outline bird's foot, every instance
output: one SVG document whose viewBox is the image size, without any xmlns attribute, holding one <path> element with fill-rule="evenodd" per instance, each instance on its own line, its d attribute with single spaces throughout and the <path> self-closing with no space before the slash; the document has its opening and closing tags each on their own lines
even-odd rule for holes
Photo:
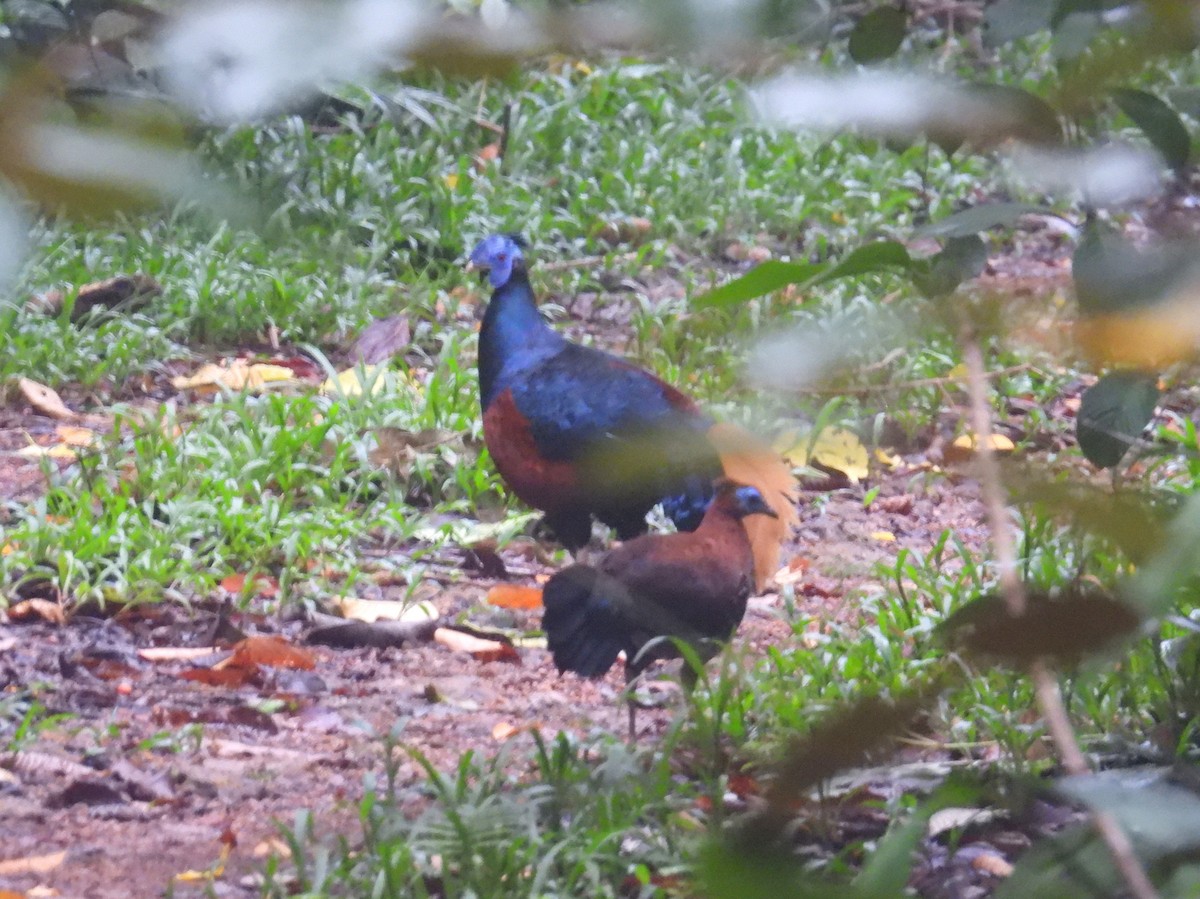
<svg viewBox="0 0 1200 899">
<path fill-rule="evenodd" d="M 605 549 L 602 541 L 593 534 L 589 542 L 573 552 L 573 561 L 578 564 L 590 565 L 594 559 L 602 555 Z"/>
<path fill-rule="evenodd" d="M 627 697 L 630 704 L 638 708 L 645 709 L 663 708 L 676 701 L 676 697 L 682 693 L 680 684 L 674 681 L 666 680 L 656 680 L 632 685 L 628 688 Z"/>
</svg>

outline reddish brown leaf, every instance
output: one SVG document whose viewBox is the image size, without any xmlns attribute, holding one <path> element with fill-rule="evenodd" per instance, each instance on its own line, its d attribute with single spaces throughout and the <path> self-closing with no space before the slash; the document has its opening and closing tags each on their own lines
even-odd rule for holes
<svg viewBox="0 0 1200 899">
<path fill-rule="evenodd" d="M 255 576 L 251 584 L 251 595 L 261 596 L 265 598 L 273 598 L 278 595 L 279 589 L 278 582 L 270 576 L 260 574 Z M 223 578 L 218 586 L 228 592 L 240 596 L 246 589 L 247 575 L 243 573 L 236 573 Z"/>
<path fill-rule="evenodd" d="M 231 668 L 199 668 L 189 669 L 180 673 L 179 677 L 185 680 L 192 681 L 215 687 L 230 688 L 239 688 L 256 682 L 260 679 L 257 667 L 233 667 Z"/>
<path fill-rule="evenodd" d="M 542 592 L 541 588 L 506 584 L 499 584 L 492 587 L 487 594 L 487 603 L 503 608 L 528 610 L 542 608 Z"/>
<path fill-rule="evenodd" d="M 279 636 L 251 636 L 233 646 L 233 656 L 224 662 L 219 667 L 254 668 L 260 665 L 270 667 L 310 670 L 315 667 L 315 656 L 309 651 L 292 645 Z"/>
</svg>

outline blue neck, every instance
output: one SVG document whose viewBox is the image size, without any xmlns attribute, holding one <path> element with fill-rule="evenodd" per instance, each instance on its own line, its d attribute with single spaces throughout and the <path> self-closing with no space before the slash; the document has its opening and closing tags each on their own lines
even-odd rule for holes
<svg viewBox="0 0 1200 899">
<path fill-rule="evenodd" d="M 536 301 L 525 268 L 519 262 L 514 268 L 509 279 L 493 292 L 482 323 L 479 342 L 479 370 L 481 403 L 485 411 L 503 387 L 502 373 L 506 366 L 524 354 L 532 361 L 543 357 L 543 353 L 536 351 L 554 348 L 563 342 L 563 338 L 545 322 L 538 311 Z"/>
</svg>

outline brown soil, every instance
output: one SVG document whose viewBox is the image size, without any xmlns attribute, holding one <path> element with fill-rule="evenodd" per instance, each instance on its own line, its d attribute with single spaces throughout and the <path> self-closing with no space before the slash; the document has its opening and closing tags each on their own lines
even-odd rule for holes
<svg viewBox="0 0 1200 899">
<path fill-rule="evenodd" d="M 157 896 L 181 872 L 210 870 L 229 851 L 227 863 L 215 880 L 175 881 L 174 895 L 256 896 L 253 875 L 278 834 L 277 823 L 290 824 L 297 809 L 312 809 L 321 832 L 355 834 L 364 775 L 383 776 L 380 735 L 402 722 L 400 741 L 422 750 L 437 767 L 447 770 L 468 748 L 491 755 L 503 741 L 529 745 L 529 729 L 624 732 L 620 672 L 594 683 L 556 673 L 546 650 L 524 647 L 515 661 L 481 662 L 432 642 L 404 648 L 339 650 L 312 646 L 315 667 L 310 672 L 266 667 L 251 682 L 224 688 L 181 678 L 183 672 L 204 662 L 149 662 L 137 654 L 148 646 L 208 646 L 216 629 L 231 625 L 246 633 L 277 634 L 302 644 L 304 625 L 250 612 L 226 614 L 217 602 L 187 612 L 166 604 L 110 618 L 75 617 L 66 627 L 44 622 L 0 624 L 0 683 L 8 691 L 33 686 L 47 709 L 70 716 L 43 731 L 20 753 L 0 760 L 0 890 L 92 898 Z M 947 527 L 973 548 L 987 539 L 975 484 L 964 474 L 933 467 L 942 436 L 934 433 L 932 447 L 877 476 L 878 498 L 865 508 L 862 486 L 817 485 L 802 498 L 802 524 L 786 554 L 800 614 L 816 622 L 857 620 L 856 596 L 875 585 L 875 563 L 892 559 L 901 547 L 925 552 Z M 752 655 L 796 639 L 777 594 L 753 601 L 737 639 Z M 492 581 L 465 574 L 427 594 L 441 613 L 488 617 L 483 599 Z M 45 487 L 39 463 L 0 454 L 0 500 L 27 504 Z M 32 438 L 46 443 L 55 423 L 26 409 L 0 409 L 0 450 L 20 449 Z M 640 740 L 655 741 L 676 711 L 670 707 L 639 712 Z M 525 580 L 551 571 L 516 545 L 500 555 Z M 495 613 L 517 629 L 536 629 L 537 612 Z M 1044 289 L 1062 273 L 1052 261 L 1030 277 Z M 413 762 L 401 762 L 400 781 L 413 783 L 424 776 Z"/>
<path fill-rule="evenodd" d="M 46 873 L 0 875 L 0 889 L 55 889 L 61 896 L 116 897 L 158 896 L 172 877 L 216 865 L 225 842 L 231 844 L 221 895 L 256 895 L 250 875 L 278 833 L 276 822 L 291 824 L 297 809 L 312 809 L 323 831 L 353 831 L 365 773 L 383 777 L 380 735 L 403 721 L 400 740 L 419 749 L 444 771 L 468 748 L 490 755 L 503 741 L 529 742 L 527 730 L 588 732 L 593 727 L 622 734 L 626 717 L 618 697 L 624 680 L 616 669 L 599 683 L 557 674 L 546 650 L 521 649 L 518 662 L 480 662 L 431 642 L 404 648 L 338 650 L 313 646 L 313 671 L 263 668 L 261 680 L 230 688 L 183 680 L 180 674 L 201 662 L 146 662 L 136 652 L 149 646 L 208 646 L 220 608 L 183 610 L 165 605 L 107 619 L 77 616 L 65 627 L 42 623 L 0 625 L 0 679 L 9 686 L 36 684 L 46 708 L 71 715 L 0 769 L 0 859 L 21 860 L 67 851 L 66 858 Z M 912 471 L 887 475 L 873 509 L 864 509 L 860 488 L 845 488 L 804 503 L 804 518 L 789 558 L 803 560 L 795 586 L 800 613 L 817 621 L 853 618 L 852 598 L 871 581 L 874 563 L 891 558 L 900 546 L 924 551 L 947 526 L 972 544 L 983 538 L 982 515 L 970 482 L 911 490 Z M 738 638 L 752 653 L 796 639 L 775 594 L 753 601 Z M 442 613 L 477 610 L 491 582 L 464 577 L 431 597 Z M 299 644 L 303 625 L 266 616 L 232 613 L 229 623 L 249 633 L 279 633 Z M 639 711 L 640 740 L 654 741 L 676 711 L 669 707 Z M 536 630 L 537 612 L 513 612 L 513 626 Z M 400 781 L 413 782 L 424 776 L 414 762 L 401 763 Z M 199 894 L 203 883 L 176 883 L 175 895 Z M 501 556 L 524 571 L 531 563 L 506 552 Z M 27 489 L 6 481 L 3 492 Z"/>
</svg>

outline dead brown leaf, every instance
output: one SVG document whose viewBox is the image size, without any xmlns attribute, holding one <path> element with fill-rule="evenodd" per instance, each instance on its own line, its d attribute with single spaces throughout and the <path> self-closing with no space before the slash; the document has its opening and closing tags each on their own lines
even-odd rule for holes
<svg viewBox="0 0 1200 899">
<path fill-rule="evenodd" d="M 398 315 L 373 321 L 359 336 L 351 350 L 350 357 L 352 361 L 373 365 L 385 362 L 401 350 L 408 346 L 411 340 L 411 330 L 407 316 Z"/>
<path fill-rule="evenodd" d="M 84 285 L 78 289 L 71 313 L 71 323 L 77 323 L 94 310 L 100 308 L 121 312 L 135 311 L 147 305 L 151 299 L 163 293 L 161 285 L 148 275 L 137 273 L 132 275 L 121 275 L 101 281 Z M 51 289 L 31 298 L 26 304 L 26 309 L 31 312 L 54 316 L 61 314 L 65 303 L 66 295 L 63 290 Z"/>
<path fill-rule="evenodd" d="M 27 623 L 39 620 L 58 625 L 65 625 L 66 621 L 65 612 L 59 603 L 41 598 L 32 598 L 16 603 L 7 610 L 8 619 L 13 622 Z"/>
<path fill-rule="evenodd" d="M 389 471 L 400 480 L 407 480 L 411 475 L 414 463 L 421 455 L 429 455 L 442 445 L 450 445 L 462 450 L 462 435 L 457 432 L 441 429 L 425 429 L 416 433 L 402 428 L 385 427 L 375 430 L 377 447 L 369 452 L 369 460 L 372 464 Z"/>
<path fill-rule="evenodd" d="M 279 636 L 250 636 L 233 646 L 233 655 L 214 667 L 252 668 L 260 665 L 269 667 L 311 670 L 315 667 L 315 656 L 307 650 L 292 645 Z"/>
</svg>

